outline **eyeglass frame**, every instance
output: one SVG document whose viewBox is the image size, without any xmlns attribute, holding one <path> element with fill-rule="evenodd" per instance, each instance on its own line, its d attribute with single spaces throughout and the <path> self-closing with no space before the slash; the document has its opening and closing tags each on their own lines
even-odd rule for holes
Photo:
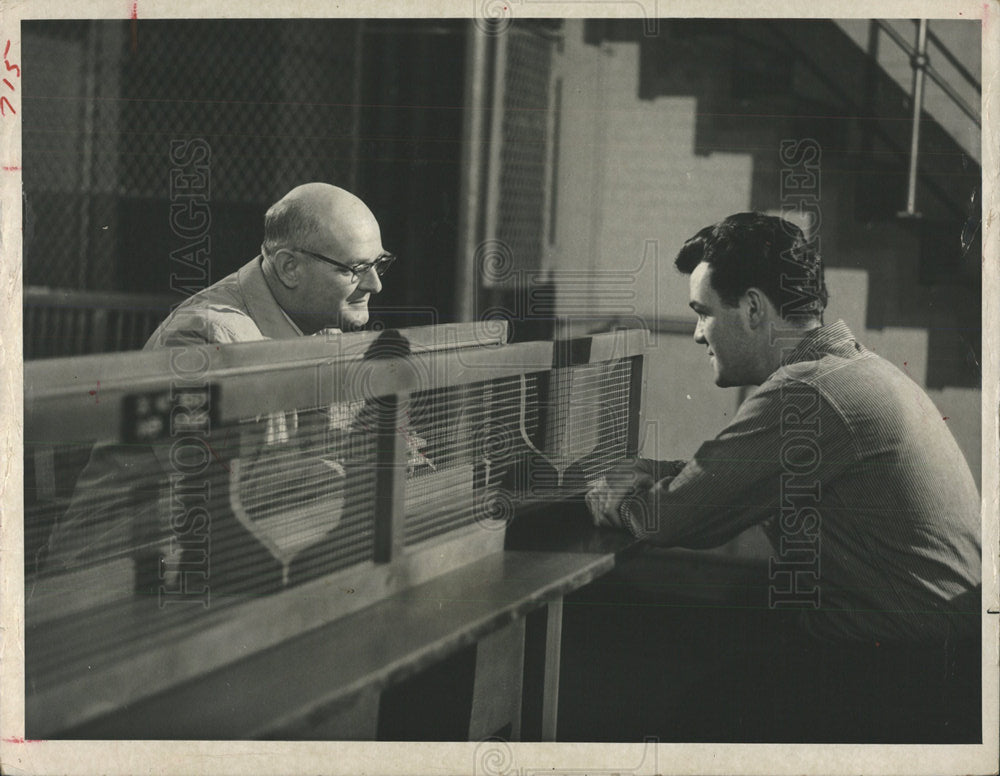
<svg viewBox="0 0 1000 776">
<path fill-rule="evenodd" d="M 382 277 L 387 269 L 397 258 L 394 254 L 387 252 L 370 262 L 363 261 L 350 265 L 309 250 L 295 247 L 284 247 L 277 250 L 286 250 L 299 252 L 352 273 L 352 283 L 358 281 L 362 275 L 373 269 L 379 277 Z"/>
</svg>

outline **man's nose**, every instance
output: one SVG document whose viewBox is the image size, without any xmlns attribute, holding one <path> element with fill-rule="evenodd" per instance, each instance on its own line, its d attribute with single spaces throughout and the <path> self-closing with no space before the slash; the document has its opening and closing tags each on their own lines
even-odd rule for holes
<svg viewBox="0 0 1000 776">
<path fill-rule="evenodd" d="M 701 321 L 697 321 L 694 333 L 694 339 L 696 343 L 704 345 L 707 344 L 707 340 L 705 338 L 703 328 Z"/>
<path fill-rule="evenodd" d="M 382 288 L 381 281 L 373 266 L 360 275 L 358 287 L 372 294 L 376 294 L 380 292 Z"/>
</svg>

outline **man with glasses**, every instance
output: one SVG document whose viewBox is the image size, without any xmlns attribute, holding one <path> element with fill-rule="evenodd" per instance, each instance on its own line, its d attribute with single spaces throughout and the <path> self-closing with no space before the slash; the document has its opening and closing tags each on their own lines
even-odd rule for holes
<svg viewBox="0 0 1000 776">
<path fill-rule="evenodd" d="M 368 299 L 382 290 L 380 278 L 395 258 L 382 247 L 379 224 L 363 201 L 345 190 L 326 183 L 308 183 L 294 188 L 266 211 L 261 254 L 236 271 L 193 296 L 177 307 L 147 341 L 144 350 L 277 339 L 356 330 L 368 323 Z M 47 558 L 38 561 L 48 571 L 70 570 L 99 556 L 129 552 L 134 538 L 130 526 L 137 523 L 156 524 L 157 506 L 154 498 L 122 508 L 122 498 L 135 489 L 136 481 L 160 470 L 172 471 L 167 446 L 152 447 L 99 444 L 78 480 L 71 505 L 53 529 L 47 548 Z M 297 412 L 275 412 L 260 421 L 262 447 L 256 454 L 290 441 L 300 423 Z M 313 470 L 330 477 L 330 462 L 317 458 L 298 460 L 284 456 L 289 467 Z"/>
<path fill-rule="evenodd" d="M 382 247 L 379 224 L 364 202 L 346 190 L 324 183 L 309 183 L 296 187 L 267 210 L 261 254 L 235 272 L 185 301 L 164 321 L 147 342 L 146 349 L 177 345 L 210 343 L 219 344 L 267 339 L 284 339 L 323 332 L 357 330 L 368 322 L 368 300 L 382 289 L 380 277 L 395 258 Z"/>
</svg>

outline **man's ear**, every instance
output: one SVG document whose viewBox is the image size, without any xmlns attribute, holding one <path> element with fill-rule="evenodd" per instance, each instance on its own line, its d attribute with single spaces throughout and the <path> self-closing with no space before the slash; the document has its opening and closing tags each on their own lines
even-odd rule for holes
<svg viewBox="0 0 1000 776">
<path fill-rule="evenodd" d="M 745 306 L 748 324 L 751 330 L 755 329 L 761 326 L 766 321 L 769 302 L 763 292 L 759 289 L 755 287 L 750 287 L 744 294 Z"/>
<path fill-rule="evenodd" d="M 301 263 L 296 255 L 290 251 L 280 249 L 271 256 L 271 262 L 277 277 L 284 286 L 288 288 L 295 288 L 299 286 L 302 281 L 301 273 L 302 267 Z"/>
</svg>

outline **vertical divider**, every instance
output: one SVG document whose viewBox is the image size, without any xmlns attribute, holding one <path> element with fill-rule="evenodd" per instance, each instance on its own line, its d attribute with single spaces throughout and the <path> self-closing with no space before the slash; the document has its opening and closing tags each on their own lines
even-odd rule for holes
<svg viewBox="0 0 1000 776">
<path fill-rule="evenodd" d="M 399 557 L 403 551 L 405 536 L 405 493 L 408 451 L 403 430 L 406 426 L 406 411 L 409 400 L 409 393 L 399 393 L 374 400 L 378 411 L 376 448 L 375 497 L 375 538 L 374 559 L 376 563 L 388 563 Z"/>
<path fill-rule="evenodd" d="M 631 358 L 631 364 L 629 384 L 628 411 L 628 422 L 626 438 L 626 457 L 634 457 L 638 455 L 641 441 L 639 437 L 643 419 L 642 412 L 643 377 L 644 355 L 638 355 Z"/>
</svg>

